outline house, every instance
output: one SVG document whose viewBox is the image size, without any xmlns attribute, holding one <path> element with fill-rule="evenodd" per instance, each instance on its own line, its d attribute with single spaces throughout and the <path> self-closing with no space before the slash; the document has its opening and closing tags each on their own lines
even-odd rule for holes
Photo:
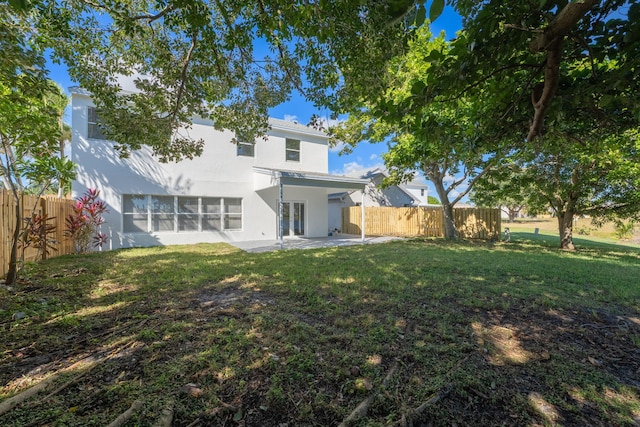
<svg viewBox="0 0 640 427">
<path fill-rule="evenodd" d="M 159 163 L 148 147 L 132 152 L 128 158 L 120 158 L 111 141 L 105 140 L 99 131 L 99 119 L 89 93 L 79 87 L 70 88 L 72 99 L 72 132 L 71 157 L 78 166 L 76 179 L 71 186 L 76 198 L 90 188 L 98 189 L 109 210 L 101 230 L 109 236 L 110 248 L 230 241 L 273 240 L 303 236 L 310 237 L 325 237 L 328 231 L 328 194 L 340 191 L 363 191 L 367 180 L 328 174 L 328 136 L 322 132 L 294 123 L 272 118 L 266 140 L 260 139 L 254 143 L 231 144 L 234 134 L 229 131 L 217 131 L 206 119 L 196 119 L 189 131 L 192 137 L 206 141 L 201 157 L 173 163 Z"/>
<path fill-rule="evenodd" d="M 426 206 L 428 199 L 428 188 L 427 184 L 415 180 L 408 183 L 382 188 L 382 181 L 387 175 L 382 169 L 378 168 L 363 172 L 357 172 L 350 175 L 368 181 L 364 191 L 364 199 L 361 191 L 345 191 L 329 194 L 329 225 L 331 230 L 340 230 L 342 227 L 342 208 L 361 205 L 372 206 L 406 207 L 411 206 Z"/>
</svg>

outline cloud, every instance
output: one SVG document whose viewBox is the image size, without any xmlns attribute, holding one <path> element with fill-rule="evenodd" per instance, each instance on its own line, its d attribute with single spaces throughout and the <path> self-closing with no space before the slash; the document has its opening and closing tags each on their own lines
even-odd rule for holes
<svg viewBox="0 0 640 427">
<path fill-rule="evenodd" d="M 331 174 L 337 175 L 341 175 L 358 176 L 365 175 L 369 171 L 376 169 L 386 170 L 383 163 L 377 163 L 366 166 L 356 161 L 344 163 L 342 169 L 334 170 L 331 171 Z"/>
<path fill-rule="evenodd" d="M 374 154 L 371 154 L 369 158 L 370 160 L 374 160 L 378 159 L 379 156 L 377 154 L 373 153 Z"/>
<path fill-rule="evenodd" d="M 292 122 L 298 123 L 298 117 L 295 115 L 291 115 L 285 114 L 283 120 L 287 121 Z"/>
<path fill-rule="evenodd" d="M 329 146 L 329 151 L 333 153 L 337 153 L 341 151 L 347 145 L 341 142 L 339 142 L 332 146 Z"/>
</svg>

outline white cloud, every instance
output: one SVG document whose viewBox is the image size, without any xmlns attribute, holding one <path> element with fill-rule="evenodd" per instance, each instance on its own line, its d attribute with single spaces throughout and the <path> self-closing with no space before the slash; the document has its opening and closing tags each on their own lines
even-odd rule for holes
<svg viewBox="0 0 640 427">
<path fill-rule="evenodd" d="M 293 122 L 298 123 L 298 117 L 294 115 L 291 115 L 285 114 L 283 120 Z"/>
<path fill-rule="evenodd" d="M 345 144 L 341 142 L 338 142 L 338 143 L 334 145 L 329 147 L 329 151 L 333 153 L 337 153 L 341 151 L 345 146 Z"/>
<path fill-rule="evenodd" d="M 378 159 L 379 156 L 377 154 L 373 153 L 374 154 L 371 154 L 369 158 L 370 160 L 374 160 Z"/>
<path fill-rule="evenodd" d="M 366 166 L 356 161 L 351 161 L 353 162 L 348 162 L 343 165 L 342 169 L 332 170 L 330 174 L 339 175 L 360 176 L 365 174 L 369 171 L 376 169 L 386 170 L 383 163 L 377 163 Z"/>
</svg>

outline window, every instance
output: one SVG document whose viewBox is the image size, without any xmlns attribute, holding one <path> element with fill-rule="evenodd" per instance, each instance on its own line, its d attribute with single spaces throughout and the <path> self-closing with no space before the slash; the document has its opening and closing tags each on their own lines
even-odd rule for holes
<svg viewBox="0 0 640 427">
<path fill-rule="evenodd" d="M 237 230 L 241 229 L 242 223 L 242 201 L 238 198 L 233 199 L 224 199 L 224 228 L 227 230 Z"/>
<path fill-rule="evenodd" d="M 420 190 L 420 195 L 423 196 L 425 195 L 425 190 L 423 189 Z"/>
<path fill-rule="evenodd" d="M 151 196 L 151 227 L 150 231 L 158 232 L 159 231 L 174 231 L 174 214 L 175 210 L 174 205 L 174 196 Z"/>
<path fill-rule="evenodd" d="M 202 198 L 202 231 L 219 231 L 222 229 L 221 224 L 221 198 Z"/>
<path fill-rule="evenodd" d="M 300 140 L 291 139 L 287 138 L 286 141 L 286 161 L 291 161 L 300 162 Z"/>
<path fill-rule="evenodd" d="M 123 195 L 123 232 L 199 232 L 233 230 L 242 230 L 242 198 L 225 198 L 186 196 Z"/>
<path fill-rule="evenodd" d="M 242 142 L 239 141 L 237 144 L 237 155 L 240 156 L 254 157 L 255 148 L 255 144 L 254 143 Z"/>
<path fill-rule="evenodd" d="M 100 118 L 98 112 L 95 107 L 88 107 L 87 113 L 88 119 L 88 137 L 94 139 L 102 139 L 102 140 L 106 139 L 102 131 Z"/>
<path fill-rule="evenodd" d="M 123 199 L 123 230 L 126 232 L 148 232 L 148 197 L 145 195 L 126 195 Z"/>
<path fill-rule="evenodd" d="M 199 202 L 198 197 L 178 197 L 178 231 L 199 231 Z"/>
</svg>

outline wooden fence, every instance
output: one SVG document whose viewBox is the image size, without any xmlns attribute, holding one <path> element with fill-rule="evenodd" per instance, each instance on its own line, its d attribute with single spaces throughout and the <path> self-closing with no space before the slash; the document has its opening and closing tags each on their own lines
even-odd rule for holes
<svg viewBox="0 0 640 427">
<path fill-rule="evenodd" d="M 413 236 L 436 237 L 443 237 L 444 233 L 442 208 L 436 207 L 408 207 L 404 208 L 388 207 L 365 207 L 365 235 L 382 236 L 396 236 L 409 237 Z M 454 208 L 454 222 L 461 238 L 478 239 L 484 239 L 499 238 L 501 230 L 501 217 L 499 209 L 464 208 Z M 361 207 L 355 206 L 342 209 L 342 233 L 361 235 Z"/>
<path fill-rule="evenodd" d="M 55 226 L 55 232 L 50 234 L 50 238 L 57 242 L 49 255 L 50 257 L 73 253 L 74 249 L 73 242 L 64 235 L 66 217 L 73 212 L 74 200 L 70 199 L 60 199 L 47 195 L 37 201 L 36 196 L 28 195 L 21 195 L 22 203 L 21 217 L 16 219 L 26 226 L 25 218 L 29 218 L 34 210 L 39 214 L 45 214 L 52 218 L 48 223 Z M 0 189 L 0 278 L 4 278 L 8 268 L 14 228 L 16 223 L 15 205 L 14 198 L 11 192 Z M 41 255 L 37 249 L 31 247 L 24 249 L 24 261 L 34 261 L 40 259 Z M 19 258 L 23 255 L 20 247 Z"/>
</svg>

